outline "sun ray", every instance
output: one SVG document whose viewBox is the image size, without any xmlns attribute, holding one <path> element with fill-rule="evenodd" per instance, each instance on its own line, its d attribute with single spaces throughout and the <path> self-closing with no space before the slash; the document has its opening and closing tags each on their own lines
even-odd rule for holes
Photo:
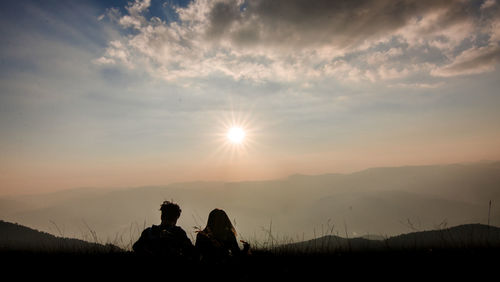
<svg viewBox="0 0 500 282">
<path fill-rule="evenodd" d="M 242 111 L 231 110 L 218 118 L 218 127 L 216 136 L 216 140 L 219 145 L 213 154 L 221 157 L 225 156 L 232 160 L 249 154 L 250 148 L 255 142 L 254 138 L 256 137 L 257 130 L 250 118 L 250 114 Z"/>
</svg>

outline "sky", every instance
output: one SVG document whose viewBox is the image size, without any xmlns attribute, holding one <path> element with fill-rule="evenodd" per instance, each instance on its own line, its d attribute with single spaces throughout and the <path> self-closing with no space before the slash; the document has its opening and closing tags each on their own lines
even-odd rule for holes
<svg viewBox="0 0 500 282">
<path fill-rule="evenodd" d="M 205 0 L 57 1 L 6 0 L 0 3 L 0 179 L 0 195 L 39 193 L 82 187 L 128 187 L 165 184 L 184 181 L 232 181 L 274 179 L 296 174 L 347 173 L 372 167 L 453 163 L 500 159 L 500 2 L 492 0 L 465 1 L 389 0 L 367 1 L 294 0 L 252 1 Z M 226 135 L 231 126 L 240 127 L 246 134 L 241 144 L 231 144 Z"/>
</svg>

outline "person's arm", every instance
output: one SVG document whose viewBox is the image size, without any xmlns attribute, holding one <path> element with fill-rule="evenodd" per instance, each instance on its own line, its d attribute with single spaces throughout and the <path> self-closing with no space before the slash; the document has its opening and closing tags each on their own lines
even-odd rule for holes
<svg viewBox="0 0 500 282">
<path fill-rule="evenodd" d="M 198 232 L 196 237 L 195 248 L 199 249 L 203 249 L 207 239 L 205 234 L 201 231 L 202 232 Z"/>
<path fill-rule="evenodd" d="M 142 254 L 147 254 L 151 253 L 151 250 L 149 250 L 149 238 L 150 228 L 146 228 L 141 234 L 140 238 L 133 244 L 132 248 L 134 252 Z"/>
<path fill-rule="evenodd" d="M 183 251 L 186 256 L 193 258 L 197 255 L 196 252 L 196 250 L 190 239 L 187 236 L 186 232 L 181 228 L 179 228 L 180 243 Z"/>
<path fill-rule="evenodd" d="M 242 242 L 244 247 L 243 250 L 240 249 L 235 236 L 233 234 L 230 239 L 230 249 L 232 254 L 235 255 L 248 255 L 250 246 L 249 243 L 248 243 L 244 241 L 240 241 Z"/>
<path fill-rule="evenodd" d="M 239 241 L 242 242 L 243 246 L 244 247 L 242 252 L 245 254 L 248 254 L 246 255 L 250 254 L 250 244 L 248 242 L 241 240 Z"/>
</svg>

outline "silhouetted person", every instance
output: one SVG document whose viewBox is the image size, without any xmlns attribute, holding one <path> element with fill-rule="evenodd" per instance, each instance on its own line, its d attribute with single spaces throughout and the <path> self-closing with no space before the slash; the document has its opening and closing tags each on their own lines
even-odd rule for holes
<svg viewBox="0 0 500 282">
<path fill-rule="evenodd" d="M 160 208 L 161 212 L 161 224 L 150 227 L 145 229 L 138 240 L 133 246 L 133 250 L 137 253 L 164 256 L 172 258 L 184 258 L 189 259 L 193 257 L 195 250 L 193 245 L 182 228 L 176 225 L 178 218 L 180 217 L 181 211 L 180 207 L 176 204 L 168 201 L 164 201 Z"/>
<path fill-rule="evenodd" d="M 215 209 L 210 212 L 207 224 L 205 228 L 197 233 L 195 246 L 198 252 L 201 256 L 201 260 L 213 260 L 218 261 L 237 256 L 246 255 L 250 253 L 250 246 L 247 242 L 241 241 L 244 246 L 243 251 L 239 247 L 236 238 L 236 232 L 227 214 L 222 209 Z"/>
</svg>

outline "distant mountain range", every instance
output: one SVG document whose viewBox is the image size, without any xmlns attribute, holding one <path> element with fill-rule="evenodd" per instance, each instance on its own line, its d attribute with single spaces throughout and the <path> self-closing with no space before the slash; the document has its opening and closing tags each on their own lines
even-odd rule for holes
<svg viewBox="0 0 500 282">
<path fill-rule="evenodd" d="M 496 227 L 479 224 L 467 224 L 444 229 L 409 233 L 396 236 L 381 240 L 371 240 L 363 238 L 344 238 L 333 235 L 329 235 L 314 239 L 305 241 L 281 245 L 273 249 L 276 251 L 286 253 L 307 253 L 340 252 L 393 251 L 452 250 L 460 250 L 484 248 L 500 248 L 500 228 Z"/>
<path fill-rule="evenodd" d="M 96 243 L 87 242 L 82 240 L 59 237 L 23 226 L 18 224 L 11 223 L 0 220 L 0 251 L 14 251 L 59 253 L 63 252 L 70 253 L 105 253 L 121 251 L 121 249 L 112 245 L 104 245 Z"/>
<path fill-rule="evenodd" d="M 176 183 L 164 186 L 140 187 L 113 189 L 82 188 L 54 193 L 0 198 L 0 218 L 35 228 L 52 234 L 92 241 L 109 242 L 127 249 L 138 237 L 144 228 L 160 222 L 159 205 L 165 200 L 173 200 L 181 205 L 182 213 L 178 223 L 194 239 L 195 226 L 203 227 L 212 208 L 223 208 L 234 222 L 240 238 L 252 242 L 265 242 L 271 236 L 275 242 L 303 241 L 326 235 L 342 235 L 350 238 L 359 237 L 365 234 L 386 238 L 414 231 L 430 230 L 472 223 L 480 223 L 500 226 L 500 162 L 480 162 L 482 163 L 441 165 L 373 168 L 349 174 L 294 175 L 284 179 L 265 181 L 227 182 L 202 182 Z M 489 212 L 489 200 L 493 204 Z"/>
</svg>

